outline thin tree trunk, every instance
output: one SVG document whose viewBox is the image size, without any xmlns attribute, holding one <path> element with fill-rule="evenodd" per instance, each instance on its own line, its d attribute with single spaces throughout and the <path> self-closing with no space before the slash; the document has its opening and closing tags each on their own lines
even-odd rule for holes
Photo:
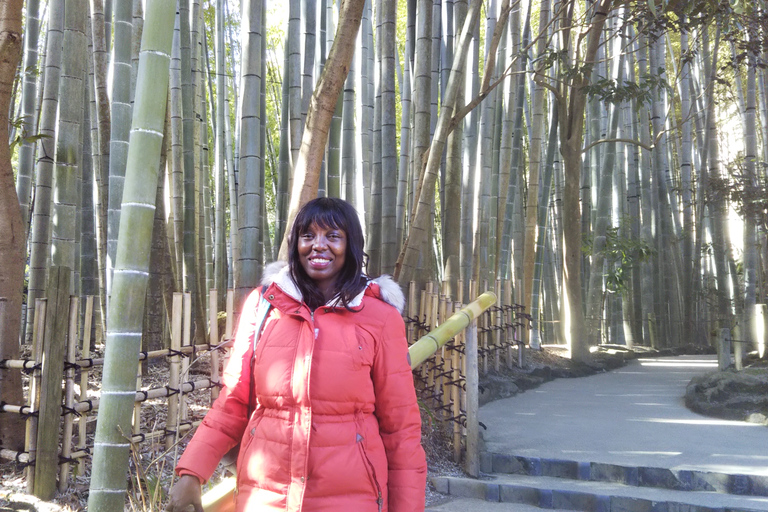
<svg viewBox="0 0 768 512">
<path fill-rule="evenodd" d="M 8 142 L 9 110 L 17 66 L 21 56 L 22 46 L 22 0 L 9 0 L 0 7 L 0 230 L 3 234 L 0 244 L 0 309 L 0 359 L 13 359 L 19 356 L 19 339 L 22 304 L 22 287 L 25 264 L 24 251 L 26 238 L 22 213 L 14 185 L 14 174 Z M 20 415 L 0 414 L 0 445 L 7 449 L 20 451 L 23 447 L 24 435 L 24 424 Z M 20 372 L 7 372 L 0 372 L 0 398 L 4 403 L 21 404 L 23 399 Z"/>
<path fill-rule="evenodd" d="M 360 25 L 364 3 L 352 0 L 342 0 L 339 12 L 339 23 L 333 45 L 313 95 L 299 155 L 295 170 L 287 225 L 291 225 L 300 207 L 311 199 L 317 196 L 317 191 L 321 165 L 328 133 L 328 127 L 340 92 L 345 80 L 353 53 L 357 34 Z M 284 234 L 280 248 L 280 259 L 287 257 L 287 238 Z"/>
<path fill-rule="evenodd" d="M 586 92 L 583 87 L 589 77 L 578 75 L 571 81 L 565 82 L 558 91 L 557 104 L 559 112 L 561 152 L 563 156 L 565 177 L 562 214 L 564 225 L 564 258 L 563 293 L 566 303 L 567 315 L 564 327 L 564 338 L 570 347 L 572 359 L 583 360 L 589 356 L 588 340 L 582 303 L 581 264 L 581 234 L 579 195 L 581 168 L 581 148 L 583 141 L 583 126 L 586 101 Z M 594 5 L 591 23 L 586 29 L 586 49 L 578 65 L 593 64 L 601 38 L 602 29 L 612 5 L 611 0 L 602 0 Z M 572 20 L 562 18 L 561 25 L 566 31 L 566 37 L 577 37 L 570 33 Z M 566 39 L 566 48 L 570 47 L 571 42 Z"/>
</svg>

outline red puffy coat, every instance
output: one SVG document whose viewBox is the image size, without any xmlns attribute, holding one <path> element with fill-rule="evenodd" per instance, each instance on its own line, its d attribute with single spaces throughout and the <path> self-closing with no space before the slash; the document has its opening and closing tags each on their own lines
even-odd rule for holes
<svg viewBox="0 0 768 512">
<path fill-rule="evenodd" d="M 404 300 L 399 287 L 387 276 L 372 281 L 351 305 L 359 312 L 351 312 L 339 305 L 330 305 L 309 311 L 285 266 L 274 272 L 266 277 L 265 297 L 273 306 L 265 322 L 251 370 L 254 316 L 259 300 L 259 291 L 252 292 L 244 306 L 231 358 L 224 373 L 224 389 L 204 419 L 177 465 L 178 474 L 194 474 L 204 481 L 210 477 L 223 455 L 240 441 L 237 474 L 236 506 L 238 511 L 371 512 L 411 512 L 424 510 L 426 463 L 420 440 L 421 422 L 407 352 L 404 324 L 399 311 L 385 300 L 402 308 Z M 251 386 L 256 400 L 251 399 L 252 413 L 248 415 Z"/>
</svg>

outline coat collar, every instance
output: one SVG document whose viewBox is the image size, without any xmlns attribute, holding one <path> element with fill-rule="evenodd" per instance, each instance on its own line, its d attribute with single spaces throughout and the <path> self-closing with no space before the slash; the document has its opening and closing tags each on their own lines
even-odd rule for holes
<svg viewBox="0 0 768 512">
<path fill-rule="evenodd" d="M 375 297 L 393 306 L 402 314 L 405 306 L 405 297 L 399 285 L 388 275 L 382 275 L 377 278 L 368 280 L 366 288 L 349 302 L 349 306 L 354 309 L 360 306 L 366 293 Z M 264 286 L 275 285 L 287 295 L 298 302 L 303 302 L 303 297 L 300 290 L 292 278 L 287 262 L 277 261 L 266 265 L 261 281 Z M 332 307 L 342 307 L 341 300 L 337 297 L 330 300 L 326 305 Z"/>
</svg>

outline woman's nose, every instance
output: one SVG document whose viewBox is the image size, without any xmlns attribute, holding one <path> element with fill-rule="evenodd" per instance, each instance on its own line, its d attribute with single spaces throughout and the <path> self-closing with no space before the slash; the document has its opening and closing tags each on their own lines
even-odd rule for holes
<svg viewBox="0 0 768 512">
<path fill-rule="evenodd" d="M 327 245 L 327 241 L 325 236 L 316 236 L 313 241 L 313 248 L 325 248 Z"/>
</svg>

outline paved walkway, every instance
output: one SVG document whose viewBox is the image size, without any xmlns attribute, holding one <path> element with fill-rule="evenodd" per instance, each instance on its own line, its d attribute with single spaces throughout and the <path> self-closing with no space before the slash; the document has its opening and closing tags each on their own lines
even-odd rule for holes
<svg viewBox="0 0 768 512">
<path fill-rule="evenodd" d="M 695 414 L 685 407 L 683 399 L 686 386 L 695 375 L 711 371 L 717 367 L 715 356 L 681 356 L 665 358 L 640 358 L 619 369 L 593 376 L 573 379 L 558 379 L 510 398 L 489 403 L 480 409 L 480 421 L 488 427 L 482 432 L 487 451 L 522 456 L 604 463 L 747 474 L 768 475 L 768 427 L 737 421 L 726 421 Z"/>
</svg>

